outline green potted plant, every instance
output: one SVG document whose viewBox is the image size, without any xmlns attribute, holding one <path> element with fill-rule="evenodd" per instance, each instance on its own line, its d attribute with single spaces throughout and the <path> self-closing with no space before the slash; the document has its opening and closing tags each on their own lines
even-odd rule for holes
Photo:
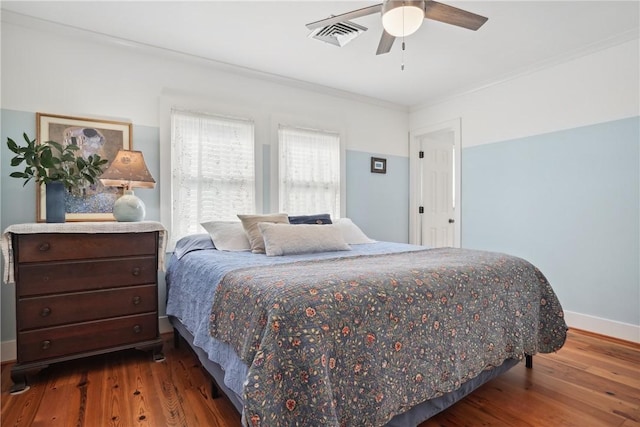
<svg viewBox="0 0 640 427">
<path fill-rule="evenodd" d="M 24 186 L 31 180 L 46 186 L 46 214 L 47 222 L 65 222 L 65 204 L 64 199 L 65 191 L 76 191 L 88 184 L 95 184 L 108 160 L 102 158 L 96 154 L 84 157 L 75 154 L 80 148 L 75 144 L 63 145 L 54 141 L 47 141 L 37 144 L 35 139 L 30 139 L 27 134 L 23 133 L 26 145 L 20 146 L 12 139 L 8 137 L 7 144 L 9 150 L 16 154 L 11 160 L 11 167 L 20 166 L 23 162 L 27 165 L 22 173 L 18 171 L 10 173 L 10 177 L 24 179 Z"/>
</svg>

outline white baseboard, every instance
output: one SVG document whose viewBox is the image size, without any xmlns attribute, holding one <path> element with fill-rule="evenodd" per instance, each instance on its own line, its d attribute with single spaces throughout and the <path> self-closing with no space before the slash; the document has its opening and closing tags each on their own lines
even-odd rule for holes
<svg viewBox="0 0 640 427">
<path fill-rule="evenodd" d="M 0 359 L 2 363 L 11 361 L 15 361 L 17 358 L 17 353 L 16 340 L 10 340 L 6 341 L 2 341 L 0 344 Z"/>
<path fill-rule="evenodd" d="M 17 353 L 16 340 L 8 340 L 0 342 L 0 361 L 3 363 L 17 360 Z M 159 316 L 159 330 L 160 334 L 169 333 L 173 331 L 173 328 L 170 323 L 167 316 Z"/>
<path fill-rule="evenodd" d="M 159 319 L 159 330 L 160 334 L 168 333 L 173 331 L 173 328 L 170 323 L 167 316 L 166 315 L 164 316 L 160 316 Z"/>
<path fill-rule="evenodd" d="M 637 343 L 640 343 L 640 326 L 573 312 L 569 311 L 565 311 L 565 319 L 569 327 L 573 327 L 579 329 L 607 336 Z M 0 342 L 0 359 L 2 363 L 16 360 L 17 355 L 16 350 L 16 340 L 8 340 Z M 159 330 L 161 334 L 172 332 L 173 329 L 169 321 L 167 316 L 159 316 Z"/>
<path fill-rule="evenodd" d="M 640 325 L 635 325 L 616 321 L 583 314 L 569 311 L 565 311 L 565 320 L 568 326 L 571 327 L 611 337 L 636 343 L 640 343 Z"/>
</svg>

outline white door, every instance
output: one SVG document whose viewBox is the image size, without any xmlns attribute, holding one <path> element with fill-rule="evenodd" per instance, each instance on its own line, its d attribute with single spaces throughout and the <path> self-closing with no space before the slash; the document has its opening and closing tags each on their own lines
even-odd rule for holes
<svg viewBox="0 0 640 427">
<path fill-rule="evenodd" d="M 460 120 L 456 119 L 410 132 L 410 207 L 411 211 L 410 222 L 410 243 L 432 247 L 461 247 L 460 182 L 461 147 L 460 130 Z"/>
<path fill-rule="evenodd" d="M 431 247 L 454 247 L 455 230 L 454 207 L 454 145 L 449 135 L 441 135 L 437 138 L 433 138 L 428 135 L 421 139 L 421 146 L 423 155 L 422 162 L 422 181 L 422 200 L 423 212 L 422 219 L 421 244 Z"/>
</svg>

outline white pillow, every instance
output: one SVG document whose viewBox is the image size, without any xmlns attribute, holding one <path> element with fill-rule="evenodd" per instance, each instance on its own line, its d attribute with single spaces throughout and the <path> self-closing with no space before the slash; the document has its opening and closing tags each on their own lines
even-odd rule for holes
<svg viewBox="0 0 640 427">
<path fill-rule="evenodd" d="M 333 223 L 335 225 L 340 229 L 343 237 L 346 243 L 351 244 L 359 244 L 372 243 L 376 242 L 365 235 L 363 231 L 348 218 L 340 218 L 334 220 Z"/>
<path fill-rule="evenodd" d="M 348 250 L 352 250 L 342 236 L 340 229 L 332 225 L 300 225 L 269 223 L 259 222 L 258 227 L 264 240 L 266 256 L 276 256 L 309 253 Z"/>
<path fill-rule="evenodd" d="M 238 221 L 210 221 L 201 223 L 203 227 L 209 234 L 215 246 L 218 250 L 229 251 L 247 251 L 251 249 L 250 244 L 244 229 L 242 223 Z"/>
</svg>

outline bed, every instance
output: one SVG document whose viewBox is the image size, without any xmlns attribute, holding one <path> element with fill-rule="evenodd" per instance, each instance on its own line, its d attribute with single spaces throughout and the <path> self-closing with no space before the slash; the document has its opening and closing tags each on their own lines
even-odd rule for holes
<svg viewBox="0 0 640 427">
<path fill-rule="evenodd" d="M 559 350 L 566 339 L 566 326 L 561 305 L 543 274 L 526 260 L 503 254 L 452 248 L 432 249 L 400 243 L 366 241 L 348 245 L 350 249 L 277 256 L 216 249 L 210 234 L 199 234 L 180 239 L 167 267 L 167 313 L 177 335 L 189 343 L 208 372 L 241 414 L 245 426 L 416 426 L 531 355 Z"/>
</svg>

